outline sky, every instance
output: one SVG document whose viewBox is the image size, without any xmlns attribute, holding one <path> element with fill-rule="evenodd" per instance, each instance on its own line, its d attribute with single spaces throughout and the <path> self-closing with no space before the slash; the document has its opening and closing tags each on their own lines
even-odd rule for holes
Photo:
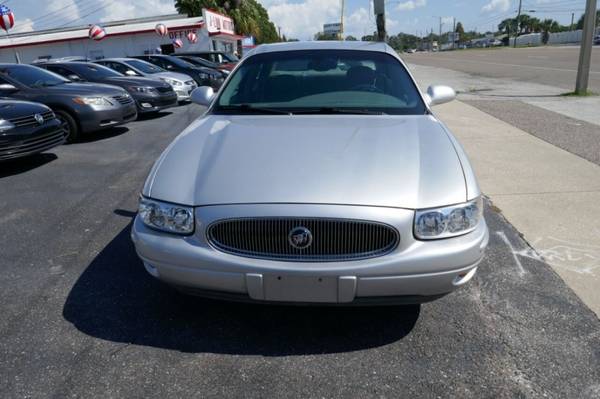
<svg viewBox="0 0 600 399">
<path fill-rule="evenodd" d="M 498 23 L 505 18 L 516 16 L 519 0 L 387 0 L 386 5 L 388 34 L 403 32 L 424 36 L 432 29 L 438 34 L 441 20 L 443 33 L 453 29 L 454 18 L 463 23 L 465 30 L 477 29 L 482 32 L 496 29 Z M 93 23 L 101 23 L 109 21 L 140 17 L 171 14 L 176 12 L 172 0 L 0 0 L 15 13 L 16 25 L 11 33 Z M 258 0 L 267 10 L 271 19 L 287 37 L 303 40 L 310 40 L 322 27 L 324 23 L 339 22 L 341 13 L 341 0 Z M 585 9 L 585 0 L 523 0 L 523 11 L 540 18 L 553 18 L 564 24 L 570 24 L 572 11 L 576 21 Z M 344 20 L 345 34 L 354 36 L 358 38 L 375 30 L 375 20 L 372 10 L 372 0 L 345 0 L 345 16 Z"/>
</svg>

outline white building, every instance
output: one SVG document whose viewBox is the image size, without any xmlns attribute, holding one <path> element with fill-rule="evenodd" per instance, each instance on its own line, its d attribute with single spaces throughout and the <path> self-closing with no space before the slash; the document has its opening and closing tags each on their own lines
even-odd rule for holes
<svg viewBox="0 0 600 399">
<path fill-rule="evenodd" d="M 196 51 L 219 50 L 233 53 L 238 50 L 239 41 L 243 38 L 235 34 L 232 18 L 205 9 L 202 17 L 187 18 L 181 14 L 111 22 L 100 25 L 106 30 L 106 36 L 100 41 L 94 41 L 88 38 L 89 26 L 22 33 L 0 38 L 0 62 L 15 62 L 17 55 L 22 63 L 29 63 L 39 59 L 46 59 L 70 56 L 86 56 L 92 59 L 132 56 L 160 52 L 168 54 L 178 51 Z M 155 27 L 160 22 L 168 27 L 168 36 L 162 37 L 155 32 Z M 195 32 L 198 38 L 197 43 L 190 43 L 187 38 L 188 32 Z M 180 38 L 184 46 L 180 49 L 174 49 L 173 40 Z"/>
</svg>

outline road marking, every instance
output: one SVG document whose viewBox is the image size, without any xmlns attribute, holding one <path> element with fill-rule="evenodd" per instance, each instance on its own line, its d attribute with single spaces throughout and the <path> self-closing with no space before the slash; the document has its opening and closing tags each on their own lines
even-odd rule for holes
<svg viewBox="0 0 600 399">
<path fill-rule="evenodd" d="M 483 61 L 463 59 L 459 59 L 450 57 L 440 58 L 443 60 L 450 60 L 460 62 L 467 62 L 500 66 L 520 67 L 533 69 L 566 72 L 578 72 L 574 69 L 568 69 L 548 67 L 535 66 L 516 64 L 501 63 L 497 62 Z M 600 74 L 600 71 L 590 71 L 590 74 Z"/>
<path fill-rule="evenodd" d="M 508 238 L 504 232 L 505 231 L 497 231 L 496 233 L 505 243 L 509 248 L 517 266 L 518 266 L 520 276 L 525 276 L 526 272 L 517 256 L 517 252 L 512 245 L 508 239 Z"/>
</svg>

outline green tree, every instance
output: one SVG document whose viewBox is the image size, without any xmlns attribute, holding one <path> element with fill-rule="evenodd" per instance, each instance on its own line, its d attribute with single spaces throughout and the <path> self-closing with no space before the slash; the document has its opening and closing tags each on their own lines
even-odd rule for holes
<svg viewBox="0 0 600 399">
<path fill-rule="evenodd" d="M 357 41 L 357 38 L 351 35 L 349 35 L 344 39 L 347 41 Z"/>
<path fill-rule="evenodd" d="M 576 26 L 576 29 L 579 30 L 583 29 L 585 14 L 583 14 L 579 19 Z M 600 21 L 600 10 L 598 10 L 596 14 L 596 26 L 598 26 Z"/>
<path fill-rule="evenodd" d="M 259 3 L 255 0 L 175 0 L 175 6 L 179 13 L 186 14 L 191 17 L 196 16 L 201 16 L 203 8 L 211 9 L 221 13 L 229 15 L 234 21 L 236 33 L 242 35 L 251 35 L 255 37 L 257 43 L 267 43 L 279 41 L 279 38 L 275 26 L 269 19 L 266 9 Z"/>
<path fill-rule="evenodd" d="M 459 34 L 459 43 L 463 43 L 465 40 L 465 33 L 463 25 L 460 21 L 456 25 L 456 27 L 455 32 Z"/>
</svg>

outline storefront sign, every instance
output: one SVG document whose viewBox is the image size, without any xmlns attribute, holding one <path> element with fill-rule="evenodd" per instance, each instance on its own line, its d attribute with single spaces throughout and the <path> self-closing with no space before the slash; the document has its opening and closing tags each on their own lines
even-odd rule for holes
<svg viewBox="0 0 600 399">
<path fill-rule="evenodd" d="M 203 16 L 206 28 L 209 34 L 217 34 L 221 33 L 235 35 L 234 21 L 229 17 L 203 8 Z"/>
<path fill-rule="evenodd" d="M 197 30 L 195 29 L 182 29 L 180 30 L 168 31 L 168 35 L 171 40 L 180 39 L 182 39 L 186 37 L 191 33 L 193 33 L 197 35 Z"/>
</svg>

